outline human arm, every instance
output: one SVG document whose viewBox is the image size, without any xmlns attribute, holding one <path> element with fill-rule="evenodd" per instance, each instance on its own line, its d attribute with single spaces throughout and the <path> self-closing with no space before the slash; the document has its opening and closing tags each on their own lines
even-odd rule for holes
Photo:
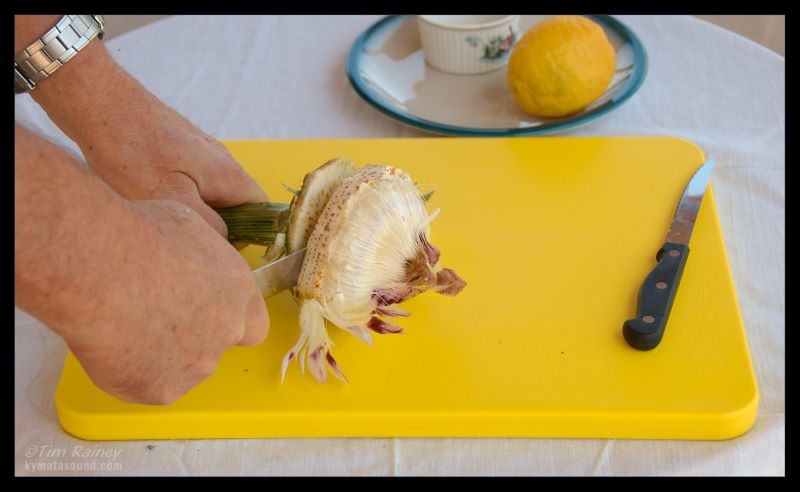
<svg viewBox="0 0 800 492">
<path fill-rule="evenodd" d="M 231 346 L 257 344 L 266 336 L 269 324 L 266 308 L 244 259 L 193 210 L 172 200 L 134 201 L 121 197 L 62 150 L 19 125 L 15 126 L 15 303 L 62 336 L 89 375 L 100 388 L 126 401 L 159 404 L 170 403 L 212 373 L 221 354 Z"/>
<path fill-rule="evenodd" d="M 267 196 L 260 187 L 240 166 L 221 143 L 196 127 L 178 113 L 161 102 L 118 64 L 100 41 L 94 40 L 51 76 L 41 82 L 30 94 L 60 129 L 78 145 L 91 169 L 121 195 L 140 200 L 162 198 L 174 200 L 191 207 L 225 237 L 228 229 L 213 207 L 227 207 L 250 201 L 267 201 Z M 23 49 L 56 22 L 60 16 L 16 16 L 15 21 L 15 50 Z"/>
</svg>

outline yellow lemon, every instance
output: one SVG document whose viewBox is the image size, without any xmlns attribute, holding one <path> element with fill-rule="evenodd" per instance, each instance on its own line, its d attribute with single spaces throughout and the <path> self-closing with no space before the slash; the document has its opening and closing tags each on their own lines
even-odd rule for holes
<svg viewBox="0 0 800 492">
<path fill-rule="evenodd" d="M 553 16 L 531 27 L 518 42 L 510 57 L 507 75 L 510 88 L 518 104 L 529 113 L 539 116 L 556 117 L 572 114 L 582 109 L 601 96 L 613 78 L 615 67 L 615 50 L 598 24 L 582 16 Z"/>
</svg>

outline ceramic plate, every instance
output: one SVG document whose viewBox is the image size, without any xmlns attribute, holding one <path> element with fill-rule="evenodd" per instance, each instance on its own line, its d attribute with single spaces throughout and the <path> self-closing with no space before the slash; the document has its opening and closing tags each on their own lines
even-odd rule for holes
<svg viewBox="0 0 800 492">
<path fill-rule="evenodd" d="M 597 15 L 587 16 L 602 26 L 616 51 L 616 72 L 608 88 L 600 98 L 579 113 L 561 118 L 540 118 L 528 114 L 517 105 L 506 82 L 506 67 L 480 75 L 458 75 L 442 72 L 425 63 L 418 32 L 416 16 L 395 15 L 382 19 L 359 36 L 349 54 L 347 72 L 351 83 L 360 96 L 380 111 L 402 122 L 427 131 L 450 135 L 491 136 L 533 135 L 559 132 L 593 120 L 617 108 L 637 91 L 646 76 L 647 58 L 643 45 L 632 31 L 613 17 Z M 520 16 L 520 33 L 548 16 Z"/>
</svg>

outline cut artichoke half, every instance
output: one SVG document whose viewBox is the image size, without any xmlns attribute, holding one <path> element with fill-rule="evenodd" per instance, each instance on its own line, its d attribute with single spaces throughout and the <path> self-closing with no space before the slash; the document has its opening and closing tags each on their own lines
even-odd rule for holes
<svg viewBox="0 0 800 492">
<path fill-rule="evenodd" d="M 347 381 L 332 354 L 333 344 L 328 335 L 328 327 L 335 326 L 372 345 L 372 333 L 385 334 L 403 333 L 403 328 L 384 318 L 403 318 L 411 315 L 396 305 L 427 290 L 454 297 L 467 283 L 452 270 L 439 265 L 440 252 L 430 241 L 430 224 L 439 213 L 438 209 L 428 214 L 426 205 L 434 191 L 423 193 L 404 170 L 388 165 L 367 165 L 359 169 L 350 159 L 334 158 L 306 175 L 299 191 L 284 185 L 294 196 L 290 203 L 252 203 L 217 210 L 226 222 L 230 240 L 267 246 L 264 262 L 271 263 L 286 254 L 308 247 L 297 284 L 290 292 L 300 308 L 300 337 L 284 358 L 281 369 L 282 383 L 290 362 L 299 359 L 301 373 L 307 367 L 319 384 L 327 381 L 328 367 L 340 380 Z"/>
<path fill-rule="evenodd" d="M 347 381 L 332 355 L 333 344 L 328 335 L 326 321 L 371 344 L 371 332 L 382 334 L 403 333 L 402 327 L 382 318 L 407 317 L 411 314 L 393 305 L 429 290 L 453 297 L 467 284 L 452 270 L 439 266 L 440 251 L 430 243 L 430 223 L 438 213 L 427 214 L 425 199 L 407 173 L 395 167 L 384 165 L 367 165 L 342 181 L 329 198 L 308 239 L 306 254 L 295 291 L 295 296 L 300 306 L 300 337 L 284 358 L 282 365 L 282 382 L 290 361 L 299 358 L 302 373 L 306 364 L 316 381 L 323 384 L 327 378 L 326 364 L 339 379 Z"/>
</svg>

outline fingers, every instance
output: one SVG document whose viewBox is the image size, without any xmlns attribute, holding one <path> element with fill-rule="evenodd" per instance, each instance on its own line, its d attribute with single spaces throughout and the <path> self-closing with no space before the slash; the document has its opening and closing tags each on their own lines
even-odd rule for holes
<svg viewBox="0 0 800 492">
<path fill-rule="evenodd" d="M 245 332 L 239 344 L 244 346 L 260 344 L 268 334 L 270 323 L 265 301 L 261 293 L 260 293 L 253 283 L 254 287 L 247 305 L 247 310 L 245 320 Z"/>
<path fill-rule="evenodd" d="M 204 357 L 182 366 L 183 371 L 171 371 L 148 378 L 136 377 L 129 377 L 123 380 L 110 383 L 105 381 L 101 375 L 92 379 L 104 390 L 124 402 L 151 405 L 167 405 L 172 404 L 197 385 L 210 377 L 216 372 L 218 365 L 218 358 Z"/>
<path fill-rule="evenodd" d="M 247 193 L 249 198 L 245 201 L 252 202 L 266 202 L 270 201 L 268 196 L 259 184 L 248 174 L 243 170 L 246 176 L 246 180 L 244 180 L 248 182 L 248 189 Z"/>
<path fill-rule="evenodd" d="M 192 194 L 187 197 L 182 202 L 193 209 L 224 238 L 228 238 L 228 228 L 221 216 L 207 204 L 196 194 Z"/>
<path fill-rule="evenodd" d="M 234 206 L 248 202 L 266 202 L 270 199 L 259 184 L 242 168 L 240 164 L 227 154 L 228 157 L 209 164 L 211 168 L 207 174 L 214 179 L 206 179 L 199 183 L 198 190 L 203 200 L 210 205 L 217 208 Z"/>
<path fill-rule="evenodd" d="M 269 198 L 262 188 L 243 169 L 239 168 L 236 172 L 224 179 L 214 184 L 214 190 L 205 195 L 201 189 L 201 196 L 210 204 L 215 207 L 230 207 L 249 202 L 268 202 Z"/>
</svg>

